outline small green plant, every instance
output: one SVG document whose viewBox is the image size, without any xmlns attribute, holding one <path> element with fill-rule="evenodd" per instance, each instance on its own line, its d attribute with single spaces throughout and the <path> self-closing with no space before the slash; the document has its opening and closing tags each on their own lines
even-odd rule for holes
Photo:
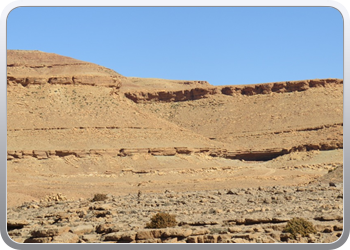
<svg viewBox="0 0 350 250">
<path fill-rule="evenodd" d="M 107 199 L 107 195 L 105 194 L 95 194 L 92 200 L 93 202 L 98 201 L 103 201 Z"/>
<path fill-rule="evenodd" d="M 291 238 L 296 239 L 296 238 L 299 233 L 302 237 L 306 237 L 310 234 L 315 233 L 317 232 L 312 223 L 302 218 L 293 218 L 293 219 L 289 221 L 283 231 L 284 232 L 290 233 Z"/>
<path fill-rule="evenodd" d="M 173 105 L 172 103 L 170 107 L 173 109 L 177 109 L 179 107 L 179 103 L 173 103 Z"/>
<path fill-rule="evenodd" d="M 160 228 L 173 227 L 177 225 L 178 224 L 175 218 L 176 217 L 175 215 L 171 215 L 167 213 L 158 213 L 151 218 L 151 222 L 146 224 L 146 228 Z"/>
<path fill-rule="evenodd" d="M 334 172 L 339 166 L 337 166 L 333 168 L 329 170 L 328 169 L 328 173 Z"/>
</svg>

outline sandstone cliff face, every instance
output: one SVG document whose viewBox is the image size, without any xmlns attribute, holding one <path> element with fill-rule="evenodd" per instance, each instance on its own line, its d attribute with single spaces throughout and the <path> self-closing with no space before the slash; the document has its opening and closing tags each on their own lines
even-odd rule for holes
<svg viewBox="0 0 350 250">
<path fill-rule="evenodd" d="M 142 102 L 147 102 L 151 101 L 156 102 L 172 102 L 185 101 L 196 100 L 208 97 L 210 95 L 218 94 L 219 92 L 217 88 L 194 88 L 194 89 L 174 91 L 164 91 L 146 92 L 142 91 L 132 92 L 126 92 L 125 95 L 128 98 L 137 103 Z"/>
<path fill-rule="evenodd" d="M 212 87 L 198 87 L 190 89 L 173 91 L 175 90 L 166 91 L 168 90 L 148 91 L 145 90 L 141 91 L 135 91 L 125 92 L 125 96 L 136 103 L 155 102 L 168 102 L 191 101 L 206 98 L 212 95 L 226 95 L 231 96 L 244 95 L 248 96 L 264 94 L 279 93 L 298 92 L 305 91 L 311 88 L 335 86 L 344 84 L 342 79 L 318 79 L 316 80 L 290 81 L 283 82 L 249 85 L 226 86 Z"/>
<path fill-rule="evenodd" d="M 271 83 L 250 85 L 234 86 L 226 86 L 221 89 L 221 93 L 227 95 L 233 95 L 238 94 L 252 96 L 250 95 L 264 94 L 277 93 L 281 93 L 296 92 L 305 91 L 311 88 L 320 87 L 326 87 L 338 85 L 343 85 L 343 79 L 336 79 L 330 78 L 332 79 L 320 79 L 297 81 L 291 81 Z"/>
<path fill-rule="evenodd" d="M 104 86 L 120 88 L 122 80 L 126 78 L 114 71 L 98 65 L 51 53 L 46 53 L 38 51 L 7 50 L 7 85 L 15 85 L 19 84 L 23 86 L 34 85 L 40 85 L 49 84 L 53 85 L 57 84 L 66 85 L 81 85 Z"/>
</svg>

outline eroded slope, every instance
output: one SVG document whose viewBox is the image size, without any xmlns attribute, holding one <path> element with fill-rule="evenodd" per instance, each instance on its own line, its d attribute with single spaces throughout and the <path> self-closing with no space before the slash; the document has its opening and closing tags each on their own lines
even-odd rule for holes
<svg viewBox="0 0 350 250">
<path fill-rule="evenodd" d="M 342 116 L 343 102 L 342 81 L 337 79 L 311 80 L 292 83 L 278 83 L 242 86 L 227 86 L 215 87 L 204 81 L 180 81 L 156 79 L 127 78 L 113 71 L 100 66 L 57 55 L 40 52 L 20 51 L 8 51 L 7 113 L 8 185 L 8 206 L 19 205 L 25 201 L 40 200 L 44 195 L 60 192 L 73 199 L 91 197 L 95 192 L 108 193 L 116 195 L 134 193 L 139 191 L 160 193 L 167 189 L 182 191 L 225 189 L 236 187 L 249 187 L 306 184 L 326 174 L 330 170 L 342 165 Z"/>
<path fill-rule="evenodd" d="M 145 110 L 149 110 L 160 117 L 168 120 L 213 140 L 229 144 L 230 149 L 253 150 L 259 150 L 271 148 L 284 148 L 288 149 L 294 146 L 323 144 L 332 147 L 342 148 L 343 124 L 343 86 L 335 78 L 332 83 L 322 86 L 288 92 L 280 93 L 273 92 L 248 95 L 240 93 L 229 95 L 223 94 L 218 91 L 214 94 L 205 95 L 196 100 L 172 102 L 160 101 L 138 101 L 138 105 Z"/>
</svg>

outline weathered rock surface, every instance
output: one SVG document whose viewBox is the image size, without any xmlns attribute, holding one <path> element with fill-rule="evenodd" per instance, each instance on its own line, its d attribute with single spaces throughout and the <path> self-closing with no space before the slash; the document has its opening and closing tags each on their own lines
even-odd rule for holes
<svg viewBox="0 0 350 250">
<path fill-rule="evenodd" d="M 288 154 L 292 152 L 302 152 L 314 150 L 324 150 L 343 149 L 343 143 L 330 142 L 329 144 L 325 143 L 306 145 L 301 145 L 290 148 L 278 148 L 259 150 L 248 150 L 244 151 L 240 150 L 234 151 L 228 151 L 227 149 L 213 148 L 189 148 L 185 147 L 177 148 L 178 147 L 170 148 L 144 148 L 100 149 L 88 149 L 83 152 L 80 150 L 55 150 L 43 151 L 35 150 L 7 151 L 7 160 L 20 159 L 27 157 L 33 157 L 40 160 L 58 156 L 59 157 L 74 156 L 80 158 L 91 156 L 102 156 L 106 155 L 115 157 L 116 156 L 122 157 L 143 154 L 147 154 L 155 156 L 173 156 L 177 154 L 191 155 L 198 154 L 202 154 L 209 155 L 213 157 L 221 157 L 229 159 L 236 159 L 250 161 L 265 161 L 270 160 L 282 155 Z"/>
<path fill-rule="evenodd" d="M 243 95 L 251 96 L 256 95 L 264 95 L 274 93 L 280 93 L 299 92 L 308 90 L 309 88 L 328 87 L 344 84 L 342 79 L 320 79 L 318 80 L 292 81 L 251 85 L 247 86 L 231 86 L 217 87 L 197 88 L 174 91 L 176 90 L 163 91 L 165 90 L 151 92 L 141 91 L 126 92 L 124 93 L 126 97 L 137 103 L 146 102 L 170 102 L 191 101 L 206 98 L 212 95 L 217 95 L 221 94 L 230 96 Z"/>
<path fill-rule="evenodd" d="M 122 79 L 127 79 L 114 71 L 98 65 L 51 53 L 46 53 L 38 51 L 8 50 L 7 53 L 7 84 L 12 86 L 20 84 L 21 86 L 52 84 L 53 85 L 80 85 L 103 86 L 113 87 L 117 89 L 121 87 Z"/>
</svg>

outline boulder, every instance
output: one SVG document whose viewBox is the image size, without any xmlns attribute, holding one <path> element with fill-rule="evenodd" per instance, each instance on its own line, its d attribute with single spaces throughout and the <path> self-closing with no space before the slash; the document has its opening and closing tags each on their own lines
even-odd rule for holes
<svg viewBox="0 0 350 250">
<path fill-rule="evenodd" d="M 79 241 L 79 236 L 70 232 L 67 232 L 60 235 L 56 236 L 53 237 L 52 243 L 78 243 Z"/>
<path fill-rule="evenodd" d="M 34 238 L 39 237 L 51 237 L 60 235 L 69 231 L 70 228 L 68 227 L 57 227 L 51 226 L 51 227 L 36 229 L 32 230 L 31 233 L 31 234 Z"/>
<path fill-rule="evenodd" d="M 12 219 L 8 219 L 7 222 L 7 230 L 20 229 L 27 225 L 29 225 L 29 222 L 26 220 L 20 220 Z"/>
<path fill-rule="evenodd" d="M 72 227 L 71 227 L 69 231 L 72 233 L 76 234 L 77 235 L 83 235 L 88 234 L 93 232 L 95 228 L 94 229 L 93 225 L 78 225 L 80 226 Z"/>
</svg>

